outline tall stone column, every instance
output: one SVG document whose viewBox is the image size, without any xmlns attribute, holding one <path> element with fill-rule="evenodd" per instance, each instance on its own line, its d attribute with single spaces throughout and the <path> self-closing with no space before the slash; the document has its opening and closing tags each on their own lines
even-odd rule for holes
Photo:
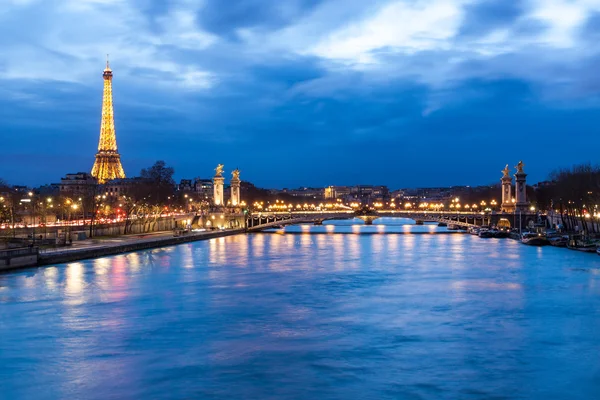
<svg viewBox="0 0 600 400">
<path fill-rule="evenodd" d="M 527 174 L 523 170 L 524 165 L 522 161 L 520 161 L 516 167 L 517 171 L 515 175 L 516 186 L 515 187 L 516 209 L 522 211 L 527 211 L 529 207 L 529 204 L 527 200 L 526 187 L 526 178 Z"/>
<path fill-rule="evenodd" d="M 512 201 L 512 178 L 509 174 L 509 168 L 507 164 L 505 168 L 506 169 L 502 170 L 504 175 L 501 179 L 502 187 L 502 199 L 501 208 L 502 212 L 514 212 L 515 205 Z"/>
<path fill-rule="evenodd" d="M 240 184 L 241 182 L 239 177 L 240 171 L 237 169 L 232 172 L 232 178 L 230 182 L 231 190 L 231 205 L 235 207 L 239 206 L 240 202 Z"/>
<path fill-rule="evenodd" d="M 224 184 L 224 178 L 222 174 L 223 172 L 223 165 L 219 164 L 215 170 L 217 172 L 213 178 L 214 202 L 214 206 L 223 206 L 224 200 L 223 192 Z"/>
</svg>

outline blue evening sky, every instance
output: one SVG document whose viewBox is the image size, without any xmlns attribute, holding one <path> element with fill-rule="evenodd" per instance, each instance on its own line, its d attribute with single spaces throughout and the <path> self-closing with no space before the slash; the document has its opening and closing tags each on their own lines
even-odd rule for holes
<svg viewBox="0 0 600 400">
<path fill-rule="evenodd" d="M 114 73 L 114 101 L 118 145 L 128 177 L 161 158 L 176 169 L 176 178 L 211 177 L 216 163 L 223 163 L 227 172 L 239 166 L 243 178 L 263 187 L 388 184 L 391 188 L 496 183 L 506 162 L 512 167 L 522 158 L 532 182 L 545 179 L 552 168 L 598 160 L 600 140 L 600 0 L 162 0 L 0 0 L 0 177 L 14 184 L 39 184 L 57 182 L 65 173 L 91 170 L 98 141 L 105 55 L 109 52 Z"/>
</svg>

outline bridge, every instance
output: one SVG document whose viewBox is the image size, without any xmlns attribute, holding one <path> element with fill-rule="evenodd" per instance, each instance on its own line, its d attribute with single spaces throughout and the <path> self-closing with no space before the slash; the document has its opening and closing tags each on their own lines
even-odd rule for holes
<svg viewBox="0 0 600 400">
<path fill-rule="evenodd" d="M 443 212 L 445 211 L 434 212 L 400 211 L 390 210 L 373 211 L 366 214 L 361 214 L 351 210 L 347 211 L 303 211 L 281 212 L 257 212 L 249 214 L 246 221 L 246 227 L 249 232 L 258 231 L 275 227 L 297 224 L 308 223 L 319 225 L 328 220 L 337 220 L 358 218 L 363 220 L 368 226 L 376 219 L 382 217 L 409 218 L 416 221 L 444 223 L 462 227 L 471 227 L 491 224 L 495 218 L 488 214 L 481 214 L 466 212 Z"/>
<path fill-rule="evenodd" d="M 258 231 L 275 227 L 282 226 L 306 223 L 311 223 L 316 225 L 320 225 L 326 220 L 335 220 L 352 219 L 356 217 L 355 213 L 352 211 L 329 212 L 329 211 L 315 212 L 276 212 L 254 213 L 250 214 L 246 221 L 247 232 Z"/>
</svg>

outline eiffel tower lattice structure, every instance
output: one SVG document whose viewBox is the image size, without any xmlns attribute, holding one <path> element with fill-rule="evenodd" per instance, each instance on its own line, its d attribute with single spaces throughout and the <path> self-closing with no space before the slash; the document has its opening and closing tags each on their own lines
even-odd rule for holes
<svg viewBox="0 0 600 400">
<path fill-rule="evenodd" d="M 104 83 L 103 97 L 102 116 L 98 151 L 95 157 L 95 161 L 91 173 L 101 184 L 114 179 L 126 178 L 117 148 L 113 109 L 112 86 L 112 80 L 113 74 L 107 59 L 106 68 L 103 73 Z"/>
</svg>

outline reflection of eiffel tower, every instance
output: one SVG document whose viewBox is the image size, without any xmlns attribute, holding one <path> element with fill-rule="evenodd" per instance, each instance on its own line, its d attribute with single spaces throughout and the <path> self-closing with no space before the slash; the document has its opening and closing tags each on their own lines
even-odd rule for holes
<svg viewBox="0 0 600 400">
<path fill-rule="evenodd" d="M 104 83 L 101 129 L 97 155 L 91 173 L 97 179 L 99 183 L 104 183 L 110 180 L 126 177 L 120 160 L 120 156 L 117 150 L 116 137 L 113 112 L 112 91 L 112 72 L 107 59 L 107 64 L 103 74 Z"/>
</svg>

